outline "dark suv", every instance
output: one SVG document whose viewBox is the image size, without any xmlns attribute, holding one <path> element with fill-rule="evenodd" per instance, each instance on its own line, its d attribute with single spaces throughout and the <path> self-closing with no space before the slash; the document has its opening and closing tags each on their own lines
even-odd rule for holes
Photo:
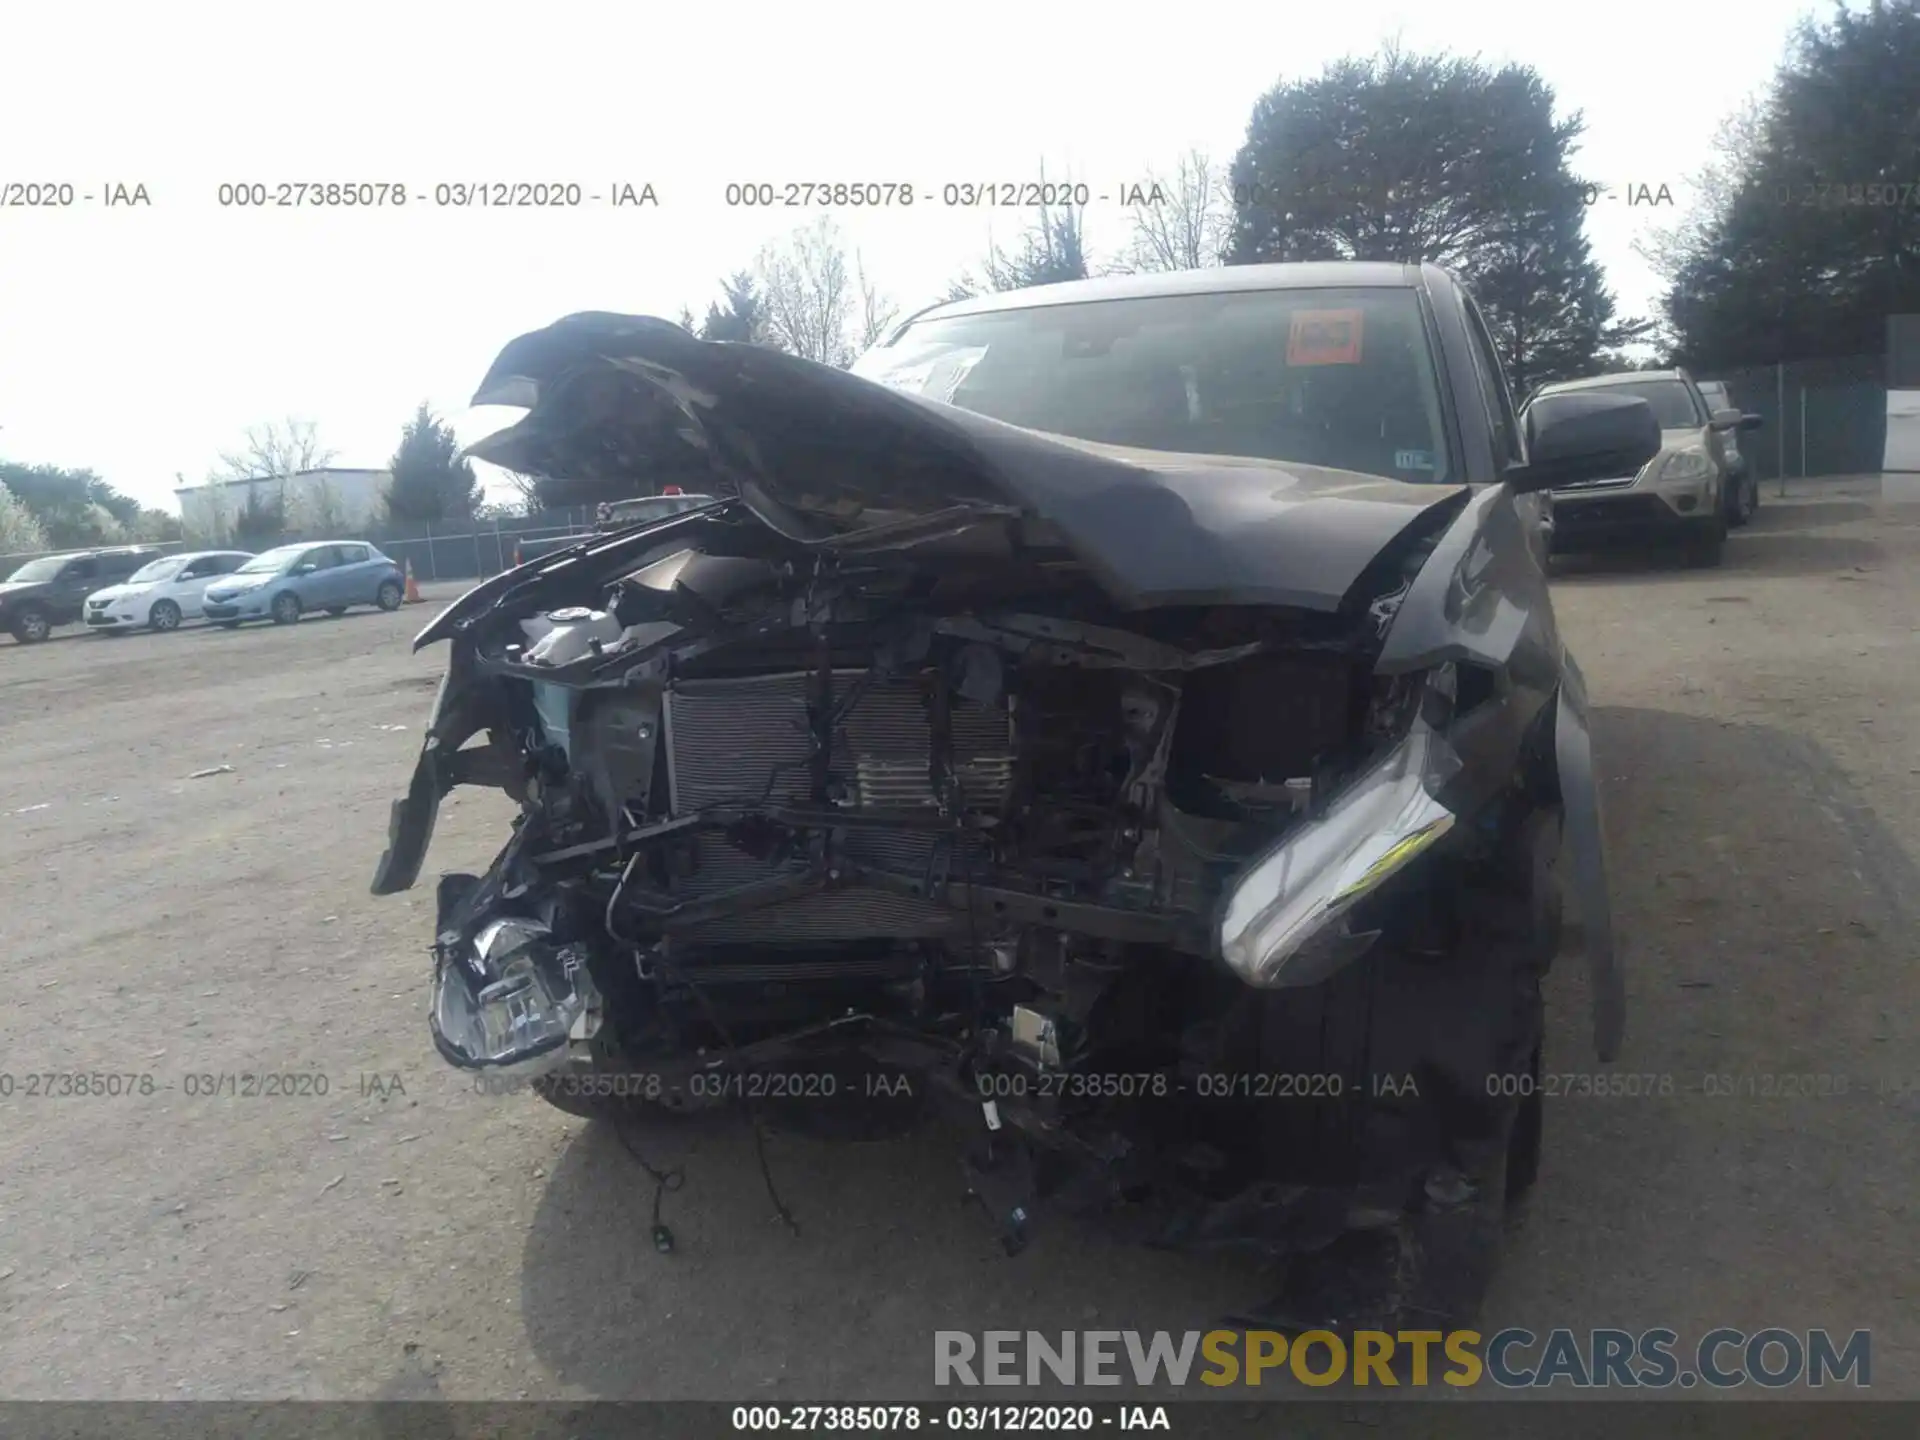
<svg viewBox="0 0 1920 1440">
<path fill-rule="evenodd" d="M 0 627 L 8 630 L 21 645 L 46 640 L 54 626 L 79 622 L 87 595 L 122 581 L 166 552 L 155 546 L 130 546 L 75 551 L 32 559 L 14 571 L 0 586 Z"/>
</svg>

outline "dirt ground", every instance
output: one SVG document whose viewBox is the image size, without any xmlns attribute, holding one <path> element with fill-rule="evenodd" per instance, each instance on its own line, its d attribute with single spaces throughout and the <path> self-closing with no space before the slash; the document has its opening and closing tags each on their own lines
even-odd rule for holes
<svg viewBox="0 0 1920 1440">
<path fill-rule="evenodd" d="M 664 1203 L 680 1249 L 656 1255 L 649 1236 L 652 1185 L 615 1138 L 528 1099 L 475 1095 L 435 1057 L 424 1022 L 432 886 L 382 901 L 366 891 L 392 799 L 406 782 L 444 652 L 409 653 L 421 608 L 266 628 L 0 646 L 0 928 L 6 939 L 0 1110 L 0 1383 L 9 1398 L 693 1398 L 757 1400 L 931 1397 L 934 1329 L 1205 1328 L 1246 1295 L 1234 1266 L 1127 1249 L 1057 1225 L 1011 1261 L 961 1195 L 956 1144 L 938 1132 L 852 1149 L 776 1136 L 768 1160 L 799 1235 L 775 1219 L 743 1123 L 641 1134 L 643 1154 L 687 1176 Z M 1920 1396 L 1914 1121 L 1920 1076 L 1915 914 L 1920 884 L 1920 504 L 1889 503 L 1872 482 L 1817 486 L 1765 506 L 1716 571 L 1589 561 L 1555 582 L 1558 611 L 1592 689 L 1631 1010 L 1623 1072 L 1673 1077 L 1671 1096 L 1552 1101 L 1544 1176 L 1513 1230 L 1482 1327 L 1872 1329 L 1874 1394 Z M 428 871 L 484 867 L 503 835 L 506 801 L 468 789 L 446 807 Z M 1551 1072 L 1593 1070 L 1577 962 L 1554 973 Z M 29 1075 L 98 1071 L 135 1093 L 28 1095 Z M 295 1095 L 196 1094 L 234 1073 L 296 1075 Z"/>
</svg>

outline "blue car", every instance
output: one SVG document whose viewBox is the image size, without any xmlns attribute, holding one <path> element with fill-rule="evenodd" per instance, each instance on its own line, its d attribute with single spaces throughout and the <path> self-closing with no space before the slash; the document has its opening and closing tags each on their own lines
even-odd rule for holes
<svg viewBox="0 0 1920 1440">
<path fill-rule="evenodd" d="M 373 605 L 388 612 L 399 607 L 404 597 L 404 576 L 395 562 L 365 541 L 288 544 L 259 554 L 204 591 L 204 616 L 227 629 L 248 620 L 268 618 L 277 624 L 295 623 L 307 611 L 322 610 L 337 615 L 355 605 Z"/>
</svg>

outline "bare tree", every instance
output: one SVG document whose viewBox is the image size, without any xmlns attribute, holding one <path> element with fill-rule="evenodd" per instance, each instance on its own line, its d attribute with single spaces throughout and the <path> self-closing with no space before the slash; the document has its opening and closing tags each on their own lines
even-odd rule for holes
<svg viewBox="0 0 1920 1440">
<path fill-rule="evenodd" d="M 858 322 L 857 351 L 863 353 L 879 342 L 892 327 L 898 315 L 899 307 L 895 302 L 883 296 L 871 282 L 864 266 L 863 258 L 856 251 L 855 266 L 859 306 Z"/>
<path fill-rule="evenodd" d="M 338 452 L 319 444 L 315 423 L 292 418 L 249 427 L 245 432 L 243 446 L 222 453 L 214 474 L 223 479 L 284 479 L 290 475 L 328 465 Z"/>
<path fill-rule="evenodd" d="M 1033 221 L 1021 233 L 1017 250 L 1009 252 L 990 239 L 988 252 L 980 264 L 986 285 L 991 291 L 1004 291 L 1085 278 L 1091 274 L 1085 232 L 1085 207 L 1076 204 L 1041 204 Z M 971 278 L 964 275 L 958 284 L 972 285 Z M 1045 170 L 1041 168 L 1041 187 L 1046 191 Z M 1071 193 L 1071 182 L 1065 188 Z"/>
<path fill-rule="evenodd" d="M 190 542 L 223 547 L 231 542 L 233 531 L 234 507 L 230 498 L 230 488 L 224 481 L 210 476 L 198 489 L 199 504 L 193 508 L 201 512 L 199 518 L 190 513 L 188 503 L 182 499 L 182 518 L 183 534 Z M 182 472 L 175 472 L 176 488 L 183 491 L 190 490 Z"/>
<path fill-rule="evenodd" d="M 1671 285 L 1689 260 L 1702 252 L 1726 219 L 1734 201 L 1753 174 L 1766 133 L 1769 110 L 1768 98 L 1755 94 L 1722 120 L 1708 150 L 1709 158 L 1687 181 L 1697 199 L 1673 224 L 1657 227 L 1631 247 L 1661 279 Z"/>
<path fill-rule="evenodd" d="M 512 512 L 521 515 L 533 515 L 543 508 L 540 492 L 542 481 L 537 477 L 502 468 L 500 473 L 517 497 L 517 509 Z"/>
<path fill-rule="evenodd" d="M 1133 233 L 1125 265 L 1129 270 L 1153 272 L 1204 268 L 1221 264 L 1232 230 L 1233 216 L 1226 174 L 1204 152 L 1194 148 L 1181 156 L 1171 177 L 1150 172 L 1145 188 L 1150 203 L 1135 208 Z"/>
<path fill-rule="evenodd" d="M 316 475 L 295 489 L 289 500 L 293 526 L 321 535 L 337 534 L 343 532 L 354 517 L 349 516 L 345 503 L 337 488 L 324 475 Z"/>
<path fill-rule="evenodd" d="M 830 215 L 823 213 L 812 224 L 796 229 L 785 240 L 763 247 L 755 266 L 771 338 L 789 352 L 829 365 L 843 366 L 852 362 L 849 328 L 854 316 L 855 288 L 837 226 Z"/>
</svg>

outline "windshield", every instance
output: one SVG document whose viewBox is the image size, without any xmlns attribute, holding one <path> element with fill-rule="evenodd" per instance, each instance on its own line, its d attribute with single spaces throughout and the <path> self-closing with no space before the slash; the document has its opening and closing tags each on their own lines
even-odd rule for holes
<svg viewBox="0 0 1920 1440">
<path fill-rule="evenodd" d="M 131 584 L 137 583 L 160 582 L 173 578 L 174 574 L 186 563 L 186 557 L 172 556 L 154 561 L 142 567 L 131 575 L 126 583 Z"/>
<path fill-rule="evenodd" d="M 1605 386 L 1606 393 L 1630 396 L 1646 400 L 1652 408 L 1662 430 L 1694 428 L 1704 423 L 1704 418 L 1698 414 L 1692 395 L 1684 383 L 1677 380 L 1658 380 Z"/>
<path fill-rule="evenodd" d="M 1448 448 L 1428 330 L 1412 289 L 1294 289 L 1135 298 L 1015 310 L 915 323 L 892 345 L 867 352 L 853 371 L 876 381 L 1019 425 L 1101 443 L 1163 451 L 1255 457 L 1352 470 L 1412 482 L 1448 483 Z"/>
<path fill-rule="evenodd" d="M 10 582 L 34 582 L 50 580 L 56 577 L 69 558 L 64 556 L 53 556 L 30 561 L 18 568 L 8 577 Z"/>
<path fill-rule="evenodd" d="M 265 551 L 246 562 L 234 574 L 258 574 L 275 572 L 281 569 L 294 557 L 303 552 L 304 547 L 295 546 Z"/>
</svg>

